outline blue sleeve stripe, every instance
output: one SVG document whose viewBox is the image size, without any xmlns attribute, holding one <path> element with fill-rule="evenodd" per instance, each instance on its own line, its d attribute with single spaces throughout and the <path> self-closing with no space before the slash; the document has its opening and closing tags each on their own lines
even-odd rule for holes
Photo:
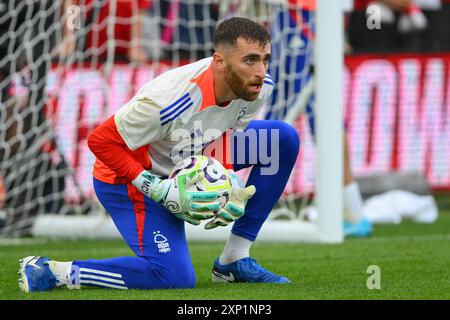
<svg viewBox="0 0 450 320">
<path fill-rule="evenodd" d="M 271 78 L 270 74 L 267 73 L 266 75 L 266 79 L 267 78 L 271 80 L 273 79 Z"/>
<path fill-rule="evenodd" d="M 264 83 L 268 84 L 272 86 L 274 85 L 272 81 L 266 80 L 264 80 Z"/>
<path fill-rule="evenodd" d="M 191 103 L 187 105 L 184 109 L 181 110 L 171 118 L 162 123 L 161 122 L 161 126 L 162 126 L 175 119 L 179 116 L 190 107 L 194 104 L 193 103 L 192 101 Z"/>
<path fill-rule="evenodd" d="M 160 111 L 160 113 L 161 115 L 175 106 L 185 99 L 189 96 L 189 93 L 186 93 L 186 94 L 170 105 L 164 109 Z"/>
<path fill-rule="evenodd" d="M 187 99 L 186 99 L 180 104 L 176 107 L 172 109 L 169 113 L 164 114 L 160 119 L 161 121 L 165 119 L 173 114 L 182 108 L 187 103 L 192 101 L 190 97 Z"/>
</svg>

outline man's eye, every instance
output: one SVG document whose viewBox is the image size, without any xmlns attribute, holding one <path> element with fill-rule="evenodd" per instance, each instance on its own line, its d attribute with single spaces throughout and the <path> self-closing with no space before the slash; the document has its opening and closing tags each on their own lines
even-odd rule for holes
<svg viewBox="0 0 450 320">
<path fill-rule="evenodd" d="M 245 63 L 249 64 L 253 64 L 255 61 L 256 60 L 252 58 L 248 58 L 244 60 L 245 62 Z"/>
</svg>

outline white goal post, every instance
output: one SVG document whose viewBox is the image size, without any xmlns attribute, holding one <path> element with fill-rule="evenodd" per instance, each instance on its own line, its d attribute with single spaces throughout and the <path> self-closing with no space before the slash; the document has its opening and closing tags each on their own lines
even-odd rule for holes
<svg viewBox="0 0 450 320">
<path fill-rule="evenodd" d="M 323 242 L 343 242 L 343 236 L 342 224 L 343 218 L 343 99 L 342 95 L 343 89 L 343 22 L 343 11 L 342 2 L 336 1 L 318 0 L 317 13 L 317 37 L 315 47 L 316 65 L 317 127 L 317 148 L 318 160 L 316 197 L 318 210 L 318 232 Z"/>
</svg>

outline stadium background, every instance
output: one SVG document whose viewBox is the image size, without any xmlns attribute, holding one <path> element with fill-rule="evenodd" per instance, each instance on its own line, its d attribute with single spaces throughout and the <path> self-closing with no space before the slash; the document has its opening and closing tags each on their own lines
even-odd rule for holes
<svg viewBox="0 0 450 320">
<path fill-rule="evenodd" d="M 347 56 L 344 77 L 344 103 L 346 120 L 351 148 L 352 165 L 356 176 L 395 172 L 419 172 L 424 174 L 433 189 L 450 191 L 450 130 L 450 102 L 446 95 L 450 90 L 450 54 L 396 54 Z M 112 68 L 110 77 L 106 80 L 101 71 L 80 67 L 74 68 L 62 74 L 51 71 L 48 76 L 47 91 L 50 102 L 47 106 L 47 115 L 51 120 L 56 131 L 57 143 L 66 159 L 74 169 L 77 182 L 87 196 L 94 196 L 91 181 L 94 158 L 87 146 L 86 139 L 89 132 L 130 99 L 143 84 L 171 67 L 169 60 L 163 65 L 134 67 L 127 65 L 117 65 Z M 314 191 L 314 153 L 310 129 L 301 115 L 298 120 L 298 128 L 304 148 L 299 156 L 298 163 L 287 190 L 301 194 Z M 76 194 L 69 179 L 66 183 L 66 200 Z M 25 91 L 18 82 L 14 88 L 18 91 Z M 108 94 L 109 104 L 104 103 Z"/>
<path fill-rule="evenodd" d="M 72 48 L 72 54 L 62 55 L 65 60 L 54 56 L 45 81 L 46 102 L 43 106 L 37 104 L 36 109 L 42 108 L 52 127 L 54 141 L 43 142 L 42 151 L 48 153 L 54 163 L 63 163 L 71 168 L 71 174 L 64 173 L 64 184 L 58 186 L 65 201 L 70 203 L 93 197 L 91 178 L 94 158 L 85 144 L 88 133 L 123 104 L 147 81 L 170 68 L 208 55 L 211 51 L 211 31 L 219 16 L 219 2 L 174 1 L 117 1 L 115 21 L 109 21 L 111 3 L 102 1 L 63 1 L 67 14 L 79 7 L 79 20 L 74 20 L 77 37 L 84 39 L 84 46 Z M 403 48 L 391 43 L 373 48 L 355 45 L 353 54 L 346 54 L 344 76 L 344 111 L 350 145 L 351 162 L 356 177 L 395 172 L 415 172 L 424 175 L 434 191 L 450 191 L 450 111 L 450 54 L 446 53 L 446 43 L 432 47 L 407 45 L 402 41 Z M 315 154 L 310 131 L 304 116 L 300 115 L 297 120 L 297 127 L 302 138 L 302 149 L 286 192 L 301 195 L 315 191 Z M 31 80 L 30 68 L 24 67 L 11 74 L 8 90 L 13 97 L 26 100 Z M 131 28 L 139 13 L 148 18 L 142 23 L 140 46 L 142 52 L 132 55 L 130 47 L 134 47 Z M 191 31 L 184 22 L 177 28 L 170 21 L 186 21 L 193 18 L 195 23 Z M 0 207 L 5 206 L 6 188 L 0 182 Z M 160 30 L 160 39 L 149 32 L 156 24 Z M 289 1 L 293 6 L 306 5 L 310 1 Z M 229 16 L 240 1 L 230 1 Z M 362 1 L 355 1 L 353 15 L 359 14 L 357 9 Z M 113 57 L 108 56 L 111 39 L 114 46 Z M 355 34 L 350 23 L 347 27 L 347 35 Z M 107 27 L 110 23 L 116 24 L 112 33 Z M 444 0 L 442 11 L 449 8 Z"/>
<path fill-rule="evenodd" d="M 67 10 L 63 5 L 68 3 L 79 7 L 83 18 L 76 27 L 78 38 L 85 41 L 83 45 L 77 43 L 75 48 L 64 47 L 65 54 L 52 56 L 46 77 L 37 80 L 32 76 L 37 74 L 31 66 L 44 64 L 36 56 L 24 67 L 19 65 L 1 83 L 18 102 L 29 100 L 32 85 L 45 78 L 46 100 L 16 107 L 12 117 L 23 117 L 28 106 L 41 119 L 45 113 L 44 127 L 50 134 L 41 139 L 23 142 L 22 136 L 11 142 L 9 121 L 2 112 L 1 139 L 2 145 L 0 179 L 0 218 L 30 230 L 29 218 L 44 212 L 60 213 L 62 208 L 71 205 L 68 213 L 89 211 L 89 203 L 93 200 L 92 179 L 93 156 L 87 148 L 86 139 L 89 132 L 130 98 L 142 84 L 171 67 L 208 56 L 210 52 L 210 33 L 219 17 L 219 1 L 116 1 L 114 27 L 108 29 L 111 14 L 110 1 L 87 1 L 79 0 L 50 5 L 44 0 L 44 13 L 62 29 L 56 32 L 56 48 L 61 49 L 64 23 L 56 18 L 55 12 Z M 333 297 L 333 292 L 326 293 L 326 279 L 333 279 L 333 274 L 326 271 L 329 258 L 348 259 L 348 251 L 370 252 L 372 257 L 357 262 L 364 266 L 381 261 L 392 254 L 409 253 L 420 271 L 434 269 L 436 282 L 426 283 L 426 277 L 413 280 L 417 285 L 413 295 L 401 295 L 409 289 L 405 282 L 384 297 L 421 297 L 419 288 L 428 297 L 442 298 L 448 283 L 445 264 L 449 261 L 448 246 L 450 171 L 450 40 L 427 43 L 422 38 L 430 38 L 428 30 L 404 35 L 400 42 L 387 42 L 376 47 L 354 46 L 345 56 L 344 87 L 344 112 L 350 145 L 352 166 L 357 177 L 380 174 L 417 172 L 425 177 L 440 206 L 440 219 L 428 229 L 412 224 L 406 224 L 405 229 L 382 226 L 376 229 L 374 241 L 348 242 L 338 249 L 326 247 L 283 245 L 270 247 L 271 256 L 287 248 L 287 252 L 296 252 L 303 257 L 318 257 L 324 276 L 320 294 L 306 294 L 310 298 Z M 297 127 L 302 138 L 302 147 L 296 167 L 285 193 L 303 195 L 314 191 L 315 155 L 311 134 L 304 115 L 299 115 Z M 13 270 L 13 262 L 5 259 L 24 255 L 32 249 L 43 252 L 50 247 L 62 260 L 71 258 L 58 243 L 36 240 L 34 245 L 27 247 L 26 240 L 17 247 L 12 240 L 6 238 L 3 253 L 6 270 Z M 159 36 L 154 34 L 155 19 L 144 22 L 142 50 L 131 53 L 133 26 L 141 9 L 150 17 L 165 17 L 155 22 L 161 27 Z M 86 250 L 82 255 L 91 258 L 87 251 L 97 244 L 101 250 L 93 254 L 99 257 L 108 252 L 126 252 L 122 244 L 98 242 L 71 243 L 73 249 Z M 449 14 L 449 2 L 443 0 L 438 13 L 428 9 L 423 10 L 433 27 L 450 30 L 450 19 L 441 19 Z M 38 209 L 26 205 L 25 198 L 31 202 L 40 196 L 30 191 L 22 198 L 20 190 L 31 183 L 43 190 Z M 378 298 L 363 287 L 351 296 L 351 285 L 337 296 Z M 347 14 L 347 31 L 351 45 L 351 24 L 362 11 L 355 5 L 355 10 Z M 22 143 L 22 157 L 5 157 L 18 141 Z M 392 264 L 399 280 L 406 260 L 400 258 Z M 47 169 L 30 164 L 33 156 L 51 162 Z M 29 182 L 19 174 L 28 168 L 39 173 Z M 0 56 L 1 63 L 14 61 L 27 52 L 26 46 L 18 56 Z M 230 15 L 239 9 L 239 1 L 222 1 L 229 5 Z M 337 267 L 353 270 L 355 261 L 350 258 L 348 262 Z M 315 278 L 310 277 L 304 285 L 313 291 Z M 18 43 L 23 37 L 17 24 L 14 38 Z M 210 253 L 215 247 L 206 249 L 202 243 L 193 248 Z M 431 257 L 419 258 L 416 251 L 431 252 Z M 1 44 L 8 43 L 9 34 L 2 32 Z M 3 111 L 8 109 L 4 93 L 1 100 Z M 333 283 L 335 289 L 348 278 L 344 277 Z M 299 298 L 285 291 L 280 298 Z M 266 247 L 256 247 L 256 252 L 262 257 Z M 287 253 L 278 261 L 281 265 L 290 258 Z M 194 257 L 196 265 L 201 265 L 203 256 Z M 11 0 L 2 0 L 6 6 L 19 3 Z M 0 19 L 14 15 L 6 9 Z M 27 132 L 42 132 L 31 127 L 23 135 L 28 139 Z M 8 207 L 14 198 L 20 206 Z M 115 47 L 115 54 L 111 55 L 110 39 Z M 213 290 L 204 297 L 213 297 L 218 292 Z M 264 287 L 255 297 L 264 297 Z M 312 271 L 314 262 L 302 272 Z M 379 242 L 390 245 L 381 250 Z M 37 34 L 46 34 L 46 28 L 39 30 Z M 19 219 L 8 220 L 9 213 Z M 287 270 L 298 262 L 283 266 Z M 37 150 L 26 153 L 35 144 Z M 9 283 L 9 277 L 3 276 L 2 280 Z M 243 1 L 251 4 L 265 1 Z M 288 0 L 293 5 L 303 2 Z M 407 246 L 411 240 L 417 247 Z M 196 23 L 188 23 L 194 16 Z M 200 284 L 208 282 L 200 278 Z M 14 292 L 10 297 L 17 298 Z"/>
</svg>

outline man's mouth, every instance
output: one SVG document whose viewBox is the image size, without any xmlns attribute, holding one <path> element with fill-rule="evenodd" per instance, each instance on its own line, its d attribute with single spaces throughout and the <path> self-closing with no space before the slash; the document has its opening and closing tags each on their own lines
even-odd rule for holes
<svg viewBox="0 0 450 320">
<path fill-rule="evenodd" d="M 262 88 L 262 84 L 258 84 L 260 83 L 256 84 L 250 84 L 250 87 L 251 91 L 256 92 L 260 92 L 261 88 Z"/>
</svg>

